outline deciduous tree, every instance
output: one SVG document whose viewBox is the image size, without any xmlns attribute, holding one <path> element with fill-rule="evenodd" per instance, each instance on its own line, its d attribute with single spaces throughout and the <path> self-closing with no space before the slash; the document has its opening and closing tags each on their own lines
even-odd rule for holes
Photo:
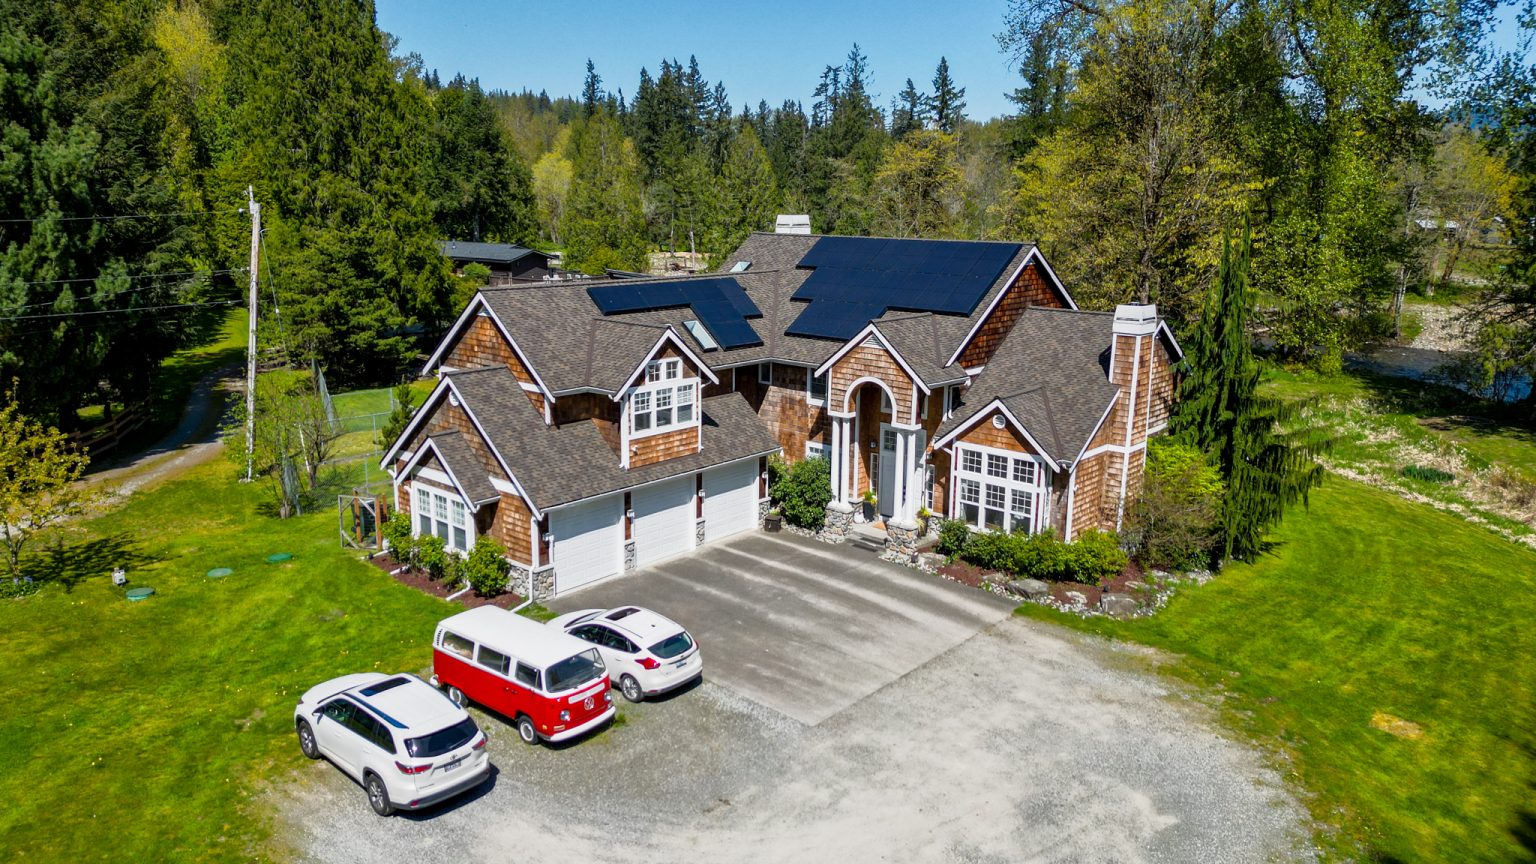
<svg viewBox="0 0 1536 864">
<path fill-rule="evenodd" d="M 20 560 L 26 544 L 40 533 L 72 517 L 82 514 L 98 496 L 92 489 L 79 482 L 90 462 L 87 454 L 70 443 L 66 435 L 57 429 L 23 415 L 12 393 L 0 410 L 0 540 L 5 544 L 7 572 L 14 578 L 19 574 Z"/>
</svg>

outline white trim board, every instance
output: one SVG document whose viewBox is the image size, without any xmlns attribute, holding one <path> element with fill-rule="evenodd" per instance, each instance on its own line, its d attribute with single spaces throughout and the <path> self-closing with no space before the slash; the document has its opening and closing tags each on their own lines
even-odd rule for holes
<svg viewBox="0 0 1536 864">
<path fill-rule="evenodd" d="M 1075 311 L 1079 308 L 1061 281 L 1056 275 L 1037 246 L 1032 246 L 1030 251 L 1005 284 L 1005 288 L 997 294 L 945 364 L 946 368 L 955 364 L 975 336 L 989 319 L 1004 297 L 1016 286 L 1017 280 L 1032 261 L 1038 260 L 1051 282 L 1067 304 L 1067 308 Z"/>
<path fill-rule="evenodd" d="M 878 336 L 882 348 L 896 361 L 898 365 L 909 377 L 913 384 L 926 394 L 930 392 L 928 385 L 912 369 L 904 358 L 891 342 L 879 329 L 876 323 L 871 322 L 849 340 L 825 362 L 815 369 L 816 374 L 828 374 L 837 361 L 856 348 L 862 346 L 870 335 Z"/>
<path fill-rule="evenodd" d="M 423 368 L 423 375 L 429 373 L 438 362 L 449 346 L 461 332 L 461 328 L 473 317 L 478 317 L 477 306 L 489 318 L 504 338 L 518 360 L 525 367 L 547 399 L 551 400 L 555 398 L 533 365 L 481 293 L 477 292 L 442 340 Z"/>
</svg>

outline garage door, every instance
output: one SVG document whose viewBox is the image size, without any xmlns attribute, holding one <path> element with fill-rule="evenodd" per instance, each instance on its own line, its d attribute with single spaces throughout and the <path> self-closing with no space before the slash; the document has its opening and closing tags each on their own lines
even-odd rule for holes
<svg viewBox="0 0 1536 864">
<path fill-rule="evenodd" d="M 614 495 L 588 503 L 554 511 L 550 514 L 553 539 L 552 559 L 555 566 L 555 593 L 567 591 L 621 571 L 623 550 L 622 496 Z"/>
<path fill-rule="evenodd" d="M 706 470 L 704 484 L 706 495 L 704 505 L 706 541 L 714 541 L 755 527 L 757 520 L 757 460 L 753 459 Z"/>
<path fill-rule="evenodd" d="M 633 493 L 632 504 L 635 515 L 634 531 L 636 566 L 643 567 L 691 550 L 693 546 L 695 530 L 695 476 L 687 476 L 643 487 Z"/>
</svg>

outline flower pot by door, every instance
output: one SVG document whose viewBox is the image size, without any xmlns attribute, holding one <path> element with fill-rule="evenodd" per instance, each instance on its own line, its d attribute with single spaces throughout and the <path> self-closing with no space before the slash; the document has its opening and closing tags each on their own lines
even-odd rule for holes
<svg viewBox="0 0 1536 864">
<path fill-rule="evenodd" d="M 782 526 L 782 516 L 769 514 L 764 519 L 764 530 L 771 533 L 780 531 Z"/>
</svg>

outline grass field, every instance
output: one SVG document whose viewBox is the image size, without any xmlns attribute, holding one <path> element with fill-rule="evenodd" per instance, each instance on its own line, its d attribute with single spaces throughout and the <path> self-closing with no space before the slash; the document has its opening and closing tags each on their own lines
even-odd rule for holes
<svg viewBox="0 0 1536 864">
<path fill-rule="evenodd" d="M 132 499 L 123 507 L 81 526 L 49 568 L 58 580 L 31 598 L 0 602 L 0 648 L 14 673 L 0 693 L 0 754 L 17 769 L 0 778 L 0 859 L 11 861 L 248 861 L 268 856 L 268 813 L 251 796 L 297 763 L 289 716 L 298 693 L 319 680 L 354 670 L 419 670 L 429 664 L 431 627 L 454 607 L 407 588 L 337 547 L 333 508 L 284 522 L 257 515 L 261 490 L 231 482 L 233 468 L 218 461 Z M 117 562 L 127 565 L 132 586 L 153 586 L 158 594 L 143 603 L 127 603 L 105 575 Z M 265 557 L 281 551 L 295 555 L 287 564 L 267 564 Z M 234 574 L 218 580 L 203 575 L 214 567 L 232 567 Z"/>
<path fill-rule="evenodd" d="M 1536 554 L 1444 513 L 1335 476 L 1314 494 L 1310 509 L 1293 511 L 1274 537 L 1274 552 L 1253 565 L 1233 565 L 1206 586 L 1184 589 L 1156 617 L 1130 622 L 1079 619 L 1031 604 L 1021 611 L 1074 627 L 1164 648 L 1180 656 L 1172 671 L 1218 695 L 1222 712 L 1237 729 L 1282 754 L 1285 770 L 1308 792 L 1322 841 L 1335 860 L 1508 862 L 1536 860 L 1536 617 Z M 1419 724 L 1423 737 L 1398 737 L 1370 726 L 1378 712 Z"/>
</svg>

